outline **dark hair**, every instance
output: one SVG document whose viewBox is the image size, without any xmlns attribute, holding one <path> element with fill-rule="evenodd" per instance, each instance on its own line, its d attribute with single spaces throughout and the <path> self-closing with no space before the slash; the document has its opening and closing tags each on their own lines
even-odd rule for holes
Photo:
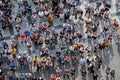
<svg viewBox="0 0 120 80">
<path fill-rule="evenodd" d="M 14 80 L 19 80 L 18 77 L 15 77 Z"/>
</svg>

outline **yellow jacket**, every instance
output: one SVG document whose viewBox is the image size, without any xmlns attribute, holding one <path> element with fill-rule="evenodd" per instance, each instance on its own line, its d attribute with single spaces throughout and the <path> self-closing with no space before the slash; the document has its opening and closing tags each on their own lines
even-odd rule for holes
<svg viewBox="0 0 120 80">
<path fill-rule="evenodd" d="M 14 47 L 11 52 L 11 53 L 15 55 L 16 53 L 16 49 Z"/>
<path fill-rule="evenodd" d="M 51 17 L 48 17 L 48 22 L 52 23 L 53 21 L 53 17 L 49 16 Z"/>
<path fill-rule="evenodd" d="M 38 56 L 37 58 L 34 58 L 33 60 L 34 62 L 38 62 L 39 60 Z"/>
</svg>

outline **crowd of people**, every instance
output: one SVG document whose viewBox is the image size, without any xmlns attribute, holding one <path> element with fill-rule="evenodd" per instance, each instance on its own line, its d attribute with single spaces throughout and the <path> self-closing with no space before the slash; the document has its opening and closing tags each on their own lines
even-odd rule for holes
<svg viewBox="0 0 120 80">
<path fill-rule="evenodd" d="M 77 9 L 77 7 L 76 6 L 81 4 L 81 0 L 32 0 L 33 3 L 30 3 L 29 0 L 16 0 L 18 1 L 10 0 L 0 0 L 0 22 L 2 25 L 2 29 L 0 32 L 1 39 L 0 44 L 1 42 L 0 51 L 0 80 L 5 80 L 5 77 L 10 80 L 26 80 L 24 79 L 31 80 L 48 80 L 48 76 L 47 76 L 43 73 L 49 72 L 53 72 L 51 73 L 50 73 L 49 80 L 88 80 L 88 78 L 91 77 L 89 80 L 115 80 L 115 70 L 110 68 L 108 65 L 104 71 L 105 76 L 106 74 L 106 78 L 104 77 L 100 77 L 98 71 L 101 70 L 101 66 L 104 65 L 102 60 L 104 56 L 103 54 L 105 53 L 112 44 L 113 37 L 113 33 L 117 35 L 116 36 L 119 43 L 120 37 L 120 35 L 116 33 L 120 29 L 118 21 L 116 18 L 112 18 L 110 17 L 110 13 L 111 3 L 109 3 L 103 4 L 103 0 L 99 0 L 96 2 L 96 6 L 89 5 L 83 9 L 84 8 Z M 11 27 L 15 29 L 17 34 L 15 36 L 11 36 L 11 44 L 8 44 L 4 38 L 2 34 L 2 30 L 6 30 L 7 27 L 11 29 Z M 62 24 L 59 33 L 57 30 L 53 31 L 52 28 L 57 27 L 53 24 L 58 18 Z M 26 27 L 26 29 L 24 33 L 22 33 L 21 28 L 21 24 L 24 22 L 27 17 L 29 24 L 30 25 Z M 21 52 L 19 50 L 19 42 L 28 48 L 26 49 L 28 50 Z M 12 9 L 17 6 L 16 5 L 16 1 L 17 2 L 19 9 L 16 13 L 12 13 Z M 6 77 L 3 68 L 6 66 L 4 65 L 8 65 Z M 18 72 L 20 71 L 24 71 L 26 65 L 29 70 L 29 72 Z M 84 41 L 88 42 L 88 45 L 85 45 Z M 87 37 L 84 37 L 83 33 L 87 35 Z M 103 38 L 103 39 L 104 40 L 100 41 L 97 39 L 100 39 Z M 85 27 L 86 31 L 84 33 L 83 31 Z M 102 27 L 101 32 L 98 30 Z M 34 54 L 35 56 L 31 56 L 31 54 Z M 11 25 L 14 23 L 16 26 Z M 38 25 L 36 25 L 36 22 L 38 22 Z M 18 73 L 18 76 L 16 76 L 16 73 Z M 54 52 L 50 52 L 54 50 Z M 39 54 L 40 56 L 36 55 Z M 32 6 L 34 5 L 35 7 Z M 37 49 L 38 51 L 35 50 Z"/>
</svg>

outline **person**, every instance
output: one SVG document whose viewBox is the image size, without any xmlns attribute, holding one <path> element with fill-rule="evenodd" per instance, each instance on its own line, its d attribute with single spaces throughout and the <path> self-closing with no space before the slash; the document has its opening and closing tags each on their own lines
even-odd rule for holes
<svg viewBox="0 0 120 80">
<path fill-rule="evenodd" d="M 41 19 L 44 15 L 44 13 L 41 9 L 38 14 Z"/>
<path fill-rule="evenodd" d="M 39 2 L 39 0 L 34 0 L 34 4 L 37 5 Z"/>
<path fill-rule="evenodd" d="M 64 19 L 64 23 L 65 21 L 66 23 L 69 18 L 70 17 L 68 11 L 66 14 L 65 12 Z"/>
<path fill-rule="evenodd" d="M 46 0 L 39 0 L 40 2 L 41 3 L 42 3 Z"/>
<path fill-rule="evenodd" d="M 31 54 L 33 52 L 32 43 L 33 45 L 32 41 L 28 41 L 27 44 L 28 49 Z"/>
<path fill-rule="evenodd" d="M 64 63 L 67 68 L 69 68 L 70 64 L 70 59 L 69 55 L 65 55 L 64 59 Z"/>
<path fill-rule="evenodd" d="M 95 73 L 93 73 L 93 80 L 98 80 L 98 75 Z"/>
<path fill-rule="evenodd" d="M 14 80 L 19 80 L 18 77 L 15 77 Z"/>
<path fill-rule="evenodd" d="M 85 67 L 85 59 L 82 55 L 79 61 L 79 62 L 81 65 L 81 69 L 82 71 Z"/>
<path fill-rule="evenodd" d="M 109 34 L 108 39 L 111 45 L 112 41 L 112 34 Z"/>
<path fill-rule="evenodd" d="M 37 80 L 37 78 L 38 77 L 34 76 L 33 75 L 32 80 Z"/>
<path fill-rule="evenodd" d="M 3 36 L 2 31 L 0 29 L 0 35 L 2 39 Z"/>
<path fill-rule="evenodd" d="M 92 56 L 88 54 L 86 58 L 86 61 L 87 65 L 91 65 L 90 64 L 92 61 Z"/>
<path fill-rule="evenodd" d="M 9 70 L 7 73 L 9 80 L 13 80 L 13 74 L 12 70 Z"/>
<path fill-rule="evenodd" d="M 45 9 L 44 13 L 47 18 L 50 12 L 48 9 Z M 46 5 L 46 7 L 47 7 L 47 6 Z"/>
<path fill-rule="evenodd" d="M 99 79 L 102 80 L 104 80 L 104 78 Z"/>
<path fill-rule="evenodd" d="M 60 0 L 59 6 L 62 10 L 64 7 L 64 5 L 62 1 Z"/>
<path fill-rule="evenodd" d="M 109 14 L 110 13 L 106 12 L 104 14 L 104 21 L 107 22 L 109 18 Z"/>
<path fill-rule="evenodd" d="M 35 63 L 38 63 L 39 61 L 39 59 L 36 55 L 33 59 L 34 64 Z"/>
<path fill-rule="evenodd" d="M 43 80 L 45 79 L 41 77 L 40 76 L 38 80 Z"/>
<path fill-rule="evenodd" d="M 88 66 L 88 71 L 92 74 L 94 74 L 95 72 L 95 67 L 93 63 L 90 63 Z M 95 74 L 95 75 L 96 75 L 97 74 Z"/>
<path fill-rule="evenodd" d="M 106 23 L 101 34 L 105 33 L 106 36 L 106 33 L 109 29 L 109 25 L 107 24 Z"/>
<path fill-rule="evenodd" d="M 16 29 L 17 35 L 20 31 L 20 25 L 18 23 L 16 26 Z"/>
<path fill-rule="evenodd" d="M 108 74 L 109 76 L 111 68 L 108 66 L 105 71 L 107 76 Z"/>
<path fill-rule="evenodd" d="M 62 71 L 58 65 L 56 65 L 56 76 L 59 77 L 61 72 Z"/>
<path fill-rule="evenodd" d="M 17 0 L 18 2 L 19 8 L 20 8 L 23 2 L 23 0 Z"/>
<path fill-rule="evenodd" d="M 96 10 L 100 10 L 99 9 L 102 4 L 102 0 L 98 0 L 96 4 L 98 4 L 96 6 Z"/>
<path fill-rule="evenodd" d="M 69 73 L 70 75 L 69 69 L 64 69 L 64 75 L 63 76 L 64 80 L 66 80 L 70 78 Z"/>
<path fill-rule="evenodd" d="M 23 59 L 24 58 L 20 58 L 18 61 L 20 66 L 20 69 L 23 69 L 24 67 L 24 63 L 25 63 Z"/>
<path fill-rule="evenodd" d="M 77 38 L 78 36 L 79 42 L 80 42 L 82 38 L 82 34 L 80 32 L 76 32 Z"/>
<path fill-rule="evenodd" d="M 109 11 L 110 7 L 111 9 L 111 4 L 107 2 L 105 5 L 105 8 L 106 12 Z"/>
<path fill-rule="evenodd" d="M 16 54 L 17 52 L 16 48 L 12 48 L 11 51 L 11 52 L 13 56 L 13 58 L 16 58 Z"/>
<path fill-rule="evenodd" d="M 62 80 L 61 77 L 56 77 L 56 80 Z"/>
<path fill-rule="evenodd" d="M 111 68 L 108 66 L 105 71 L 106 73 L 106 79 L 108 80 L 109 78 L 109 76 Z"/>
<path fill-rule="evenodd" d="M 97 68 L 100 69 L 101 68 L 102 60 L 98 55 L 97 57 Z"/>
<path fill-rule="evenodd" d="M 111 80 L 115 79 L 115 70 L 111 70 L 110 74 L 111 78 L 110 77 Z"/>
<path fill-rule="evenodd" d="M 55 80 L 56 79 L 56 75 L 55 74 L 51 74 L 50 79 L 51 80 Z"/>
<path fill-rule="evenodd" d="M 86 70 L 82 70 L 81 72 L 82 80 L 86 80 L 86 74 L 87 74 Z"/>
<path fill-rule="evenodd" d="M 77 65 L 78 60 L 78 56 L 77 55 L 73 55 L 71 61 L 72 59 L 72 65 Z"/>
<path fill-rule="evenodd" d="M 105 46 L 105 47 L 109 46 L 109 41 L 108 40 L 104 40 L 103 42 L 103 46 Z"/>
<path fill-rule="evenodd" d="M 4 75 L 0 75 L 0 79 L 3 80 L 5 80 L 5 76 Z"/>
<path fill-rule="evenodd" d="M 91 8 L 89 7 L 86 8 L 85 17 L 86 15 L 89 19 L 90 15 Z"/>
<path fill-rule="evenodd" d="M 48 21 L 51 25 L 53 22 L 53 14 L 50 12 L 48 16 Z"/>
<path fill-rule="evenodd" d="M 71 68 L 70 73 L 71 71 L 72 80 L 75 80 L 75 69 L 73 68 Z"/>
</svg>

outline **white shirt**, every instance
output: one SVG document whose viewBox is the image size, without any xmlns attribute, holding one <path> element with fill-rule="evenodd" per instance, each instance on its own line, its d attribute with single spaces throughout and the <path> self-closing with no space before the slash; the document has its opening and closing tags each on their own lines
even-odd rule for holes
<svg viewBox="0 0 120 80">
<path fill-rule="evenodd" d="M 13 58 L 12 54 L 11 54 L 7 56 L 9 60 L 13 60 Z"/>
<path fill-rule="evenodd" d="M 82 59 L 82 57 L 79 61 L 80 64 L 85 64 L 85 59 Z"/>
<path fill-rule="evenodd" d="M 73 2 L 73 0 L 66 0 L 66 1 L 68 4 L 72 4 Z"/>
<path fill-rule="evenodd" d="M 73 16 L 72 14 L 70 17 L 70 20 L 74 20 L 75 18 L 74 14 Z"/>
<path fill-rule="evenodd" d="M 59 6 L 62 10 L 64 6 L 62 2 L 60 2 Z"/>
<path fill-rule="evenodd" d="M 22 3 L 24 1 L 22 0 L 18 0 L 18 3 Z"/>
<path fill-rule="evenodd" d="M 38 15 L 41 17 L 45 16 L 44 15 L 44 12 L 43 11 L 39 11 Z"/>
<path fill-rule="evenodd" d="M 49 13 L 50 12 L 46 10 L 44 11 L 45 15 L 48 15 Z"/>
<path fill-rule="evenodd" d="M 39 0 L 40 2 L 44 2 L 44 0 Z"/>
<path fill-rule="evenodd" d="M 32 72 L 35 73 L 37 69 L 37 67 L 36 66 L 32 66 Z"/>
<path fill-rule="evenodd" d="M 64 18 L 64 13 L 60 13 L 60 17 L 61 19 Z"/>
<path fill-rule="evenodd" d="M 27 60 L 30 64 L 32 62 L 32 58 L 29 56 L 28 55 Z"/>
<path fill-rule="evenodd" d="M 91 46 L 87 46 L 87 50 L 90 51 L 91 51 L 92 47 Z"/>
<path fill-rule="evenodd" d="M 79 20 L 80 19 L 74 19 L 74 24 L 77 24 Z"/>
</svg>

